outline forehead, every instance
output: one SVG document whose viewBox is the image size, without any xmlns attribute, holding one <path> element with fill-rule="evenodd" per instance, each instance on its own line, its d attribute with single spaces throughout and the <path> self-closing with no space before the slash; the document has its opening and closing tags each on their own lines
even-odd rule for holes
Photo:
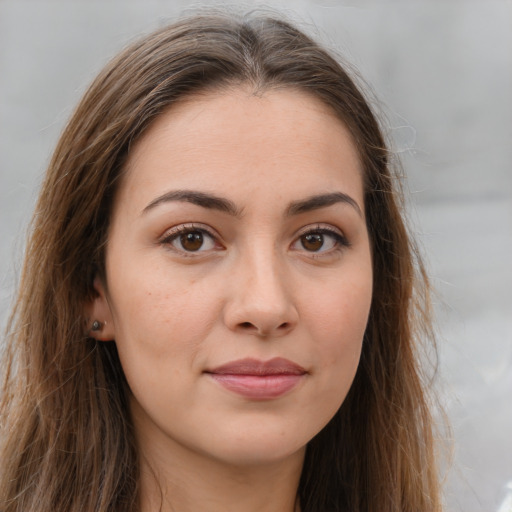
<svg viewBox="0 0 512 512">
<path fill-rule="evenodd" d="M 190 97 L 171 107 L 157 119 L 132 149 L 127 162 L 120 195 L 137 196 L 136 201 L 147 202 L 167 188 L 198 188 L 246 197 L 261 189 L 286 191 L 292 189 L 305 195 L 342 188 L 348 189 L 362 202 L 362 171 L 356 148 L 347 129 L 331 109 L 312 96 L 297 90 L 271 90 L 257 96 L 246 89 L 240 88 L 206 93 Z"/>
</svg>

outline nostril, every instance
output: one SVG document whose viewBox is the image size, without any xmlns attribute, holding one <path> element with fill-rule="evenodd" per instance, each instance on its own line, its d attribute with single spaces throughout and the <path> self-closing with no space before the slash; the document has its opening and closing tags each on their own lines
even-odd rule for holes
<svg viewBox="0 0 512 512">
<path fill-rule="evenodd" d="M 263 322 L 261 325 L 258 323 L 253 323 L 249 321 L 244 321 L 236 324 L 236 328 L 241 332 L 248 334 L 256 334 L 265 337 L 275 335 L 279 336 L 288 333 L 293 327 L 293 323 L 289 322 L 285 322 L 275 325 L 265 325 Z"/>
</svg>

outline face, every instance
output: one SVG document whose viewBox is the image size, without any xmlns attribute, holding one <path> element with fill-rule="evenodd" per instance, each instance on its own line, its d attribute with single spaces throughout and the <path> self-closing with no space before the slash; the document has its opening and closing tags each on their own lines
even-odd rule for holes
<svg viewBox="0 0 512 512">
<path fill-rule="evenodd" d="M 356 372 L 372 294 L 372 269 L 370 247 L 364 216 L 362 171 L 356 150 L 344 125 L 317 100 L 297 91 L 270 91 L 258 97 L 243 89 L 195 97 L 176 105 L 160 117 L 133 149 L 115 201 L 106 254 L 106 283 L 96 280 L 97 295 L 90 316 L 107 323 L 96 337 L 115 340 L 131 394 L 131 408 L 138 439 L 149 452 L 164 453 L 174 450 L 230 464 L 257 464 L 302 454 L 306 443 L 327 424 L 344 400 Z"/>
</svg>

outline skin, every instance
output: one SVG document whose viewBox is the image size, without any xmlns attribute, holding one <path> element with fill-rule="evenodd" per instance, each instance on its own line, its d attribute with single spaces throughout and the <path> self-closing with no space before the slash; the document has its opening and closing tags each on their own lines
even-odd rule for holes
<svg viewBox="0 0 512 512">
<path fill-rule="evenodd" d="M 88 310 L 89 317 L 107 323 L 94 335 L 101 340 L 115 340 L 130 389 L 131 410 L 142 460 L 141 488 L 143 511 L 161 510 L 200 511 L 294 511 L 306 444 L 328 423 L 346 397 L 357 368 L 372 295 L 371 251 L 364 215 L 362 172 L 356 149 L 345 126 L 318 100 L 295 90 L 268 91 L 259 96 L 240 88 L 204 94 L 187 99 L 160 116 L 133 149 L 114 204 L 106 256 L 106 282 L 94 281 L 98 295 Z M 220 365 L 246 357 L 264 361 L 281 356 L 306 369 L 296 386 L 278 398 L 258 400 L 242 396 L 220 385 L 206 372 Z M 224 199 L 234 211 L 221 211 L 216 203 L 198 205 L 197 196 L 176 197 L 175 191 L 196 191 Z M 313 206 L 306 199 L 339 192 L 333 203 Z M 175 230 L 188 229 L 195 241 L 191 244 Z"/>
</svg>

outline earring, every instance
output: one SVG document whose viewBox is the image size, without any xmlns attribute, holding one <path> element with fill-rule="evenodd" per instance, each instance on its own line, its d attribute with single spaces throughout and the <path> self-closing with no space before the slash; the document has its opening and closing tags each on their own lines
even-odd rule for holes
<svg viewBox="0 0 512 512">
<path fill-rule="evenodd" d="M 102 323 L 101 323 L 97 320 L 95 320 L 92 325 L 91 330 L 92 331 L 100 331 L 102 327 Z"/>
</svg>

